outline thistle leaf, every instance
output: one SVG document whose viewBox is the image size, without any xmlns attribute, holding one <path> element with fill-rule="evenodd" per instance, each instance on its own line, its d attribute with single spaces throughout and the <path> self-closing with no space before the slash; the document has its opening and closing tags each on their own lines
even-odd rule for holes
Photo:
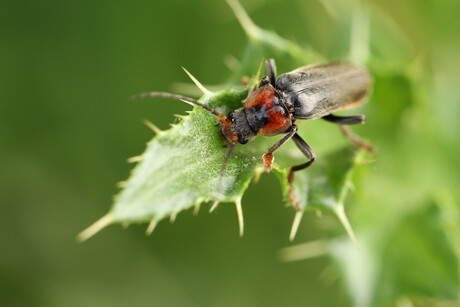
<svg viewBox="0 0 460 307">
<path fill-rule="evenodd" d="M 201 203 L 214 201 L 212 209 L 220 202 L 233 202 L 236 206 L 240 227 L 240 235 L 243 230 L 241 199 L 251 180 L 262 171 L 261 155 L 275 142 L 274 138 L 263 138 L 245 145 L 237 145 L 224 173 L 222 188 L 218 189 L 219 172 L 227 152 L 218 129 L 215 125 L 217 118 L 206 110 L 196 106 L 188 116 L 180 116 L 181 122 L 162 132 L 154 124 L 148 123 L 157 135 L 148 143 L 145 153 L 129 161 L 138 163 L 133 170 L 130 178 L 122 185 L 123 189 L 117 196 L 109 213 L 80 234 L 78 238 L 84 241 L 109 224 L 116 223 L 124 224 L 150 222 L 146 232 L 150 234 L 155 228 L 159 221 L 168 217 L 172 220 L 182 211 L 192 207 L 198 208 Z M 331 209 L 335 212 L 353 239 L 351 228 L 343 212 L 343 203 L 349 181 L 349 175 L 356 163 L 360 151 L 347 147 L 333 152 L 309 169 L 296 174 L 294 183 L 296 195 L 304 211 L 312 208 Z M 229 82 L 231 84 L 256 71 L 261 58 L 268 58 L 274 55 L 290 62 L 293 67 L 309 64 L 322 58 L 310 48 L 303 48 L 269 31 L 261 29 L 252 22 L 236 0 L 228 0 L 231 6 L 249 37 L 249 44 L 239 67 Z M 192 80 L 203 92 L 200 102 L 224 114 L 241 107 L 250 87 L 255 86 L 258 81 L 254 77 L 245 88 L 240 90 L 229 89 L 213 93 L 208 90 L 197 80 L 191 76 Z M 279 179 L 285 196 L 289 194 L 287 175 L 292 161 L 287 156 L 280 154 L 276 161 L 288 166 L 284 168 L 275 163 L 274 171 Z M 300 223 L 302 214 L 298 213 L 291 234 L 292 239 Z"/>
</svg>

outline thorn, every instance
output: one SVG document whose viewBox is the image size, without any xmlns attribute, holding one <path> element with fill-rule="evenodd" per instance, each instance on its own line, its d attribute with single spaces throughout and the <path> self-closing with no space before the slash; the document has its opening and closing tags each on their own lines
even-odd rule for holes
<svg viewBox="0 0 460 307">
<path fill-rule="evenodd" d="M 370 164 L 375 162 L 377 160 L 373 159 L 362 159 L 358 161 L 357 160 L 357 164 Z"/>
<path fill-rule="evenodd" d="M 196 216 L 198 215 L 200 208 L 200 203 L 197 203 L 194 208 L 193 211 L 193 215 Z"/>
<path fill-rule="evenodd" d="M 345 213 L 343 204 L 339 203 L 333 210 L 341 223 L 345 229 L 348 235 L 357 249 L 359 249 L 359 246 L 353 230 L 351 226 Z"/>
<path fill-rule="evenodd" d="M 119 182 L 115 185 L 119 188 L 124 188 L 126 187 L 128 182 L 126 181 L 121 181 Z"/>
<path fill-rule="evenodd" d="M 175 93 L 176 92 L 181 93 L 188 96 L 192 97 L 197 96 L 201 96 L 203 95 L 201 91 L 195 84 L 190 82 L 188 80 L 185 82 L 173 82 L 171 87 Z"/>
<path fill-rule="evenodd" d="M 127 162 L 130 163 L 134 163 L 139 162 L 141 161 L 143 157 L 142 155 L 137 155 L 139 156 L 134 156 L 127 159 Z"/>
<path fill-rule="evenodd" d="M 203 86 L 194 76 L 183 67 L 182 68 L 187 74 L 197 87 L 201 90 L 204 95 L 206 95 L 213 94 Z"/>
<path fill-rule="evenodd" d="M 217 207 L 219 203 L 218 199 L 217 201 L 216 199 L 212 204 L 210 209 L 209 212 L 210 213 L 212 213 Z"/>
<path fill-rule="evenodd" d="M 280 260 L 286 262 L 302 260 L 318 257 L 325 255 L 329 249 L 329 245 L 327 241 L 322 240 L 313 241 L 304 243 L 297 245 L 291 246 L 284 248 L 279 251 L 278 256 Z"/>
<path fill-rule="evenodd" d="M 175 222 L 178 212 L 177 211 L 173 211 L 170 216 L 170 222 L 173 223 Z"/>
<path fill-rule="evenodd" d="M 356 189 L 354 185 L 351 180 L 349 180 L 346 182 L 346 186 L 348 187 L 350 191 L 355 192 L 356 192 Z"/>
<path fill-rule="evenodd" d="M 155 229 L 158 223 L 158 220 L 154 219 L 152 219 L 148 226 L 146 230 L 146 235 L 151 235 Z"/>
<path fill-rule="evenodd" d="M 262 167 L 257 167 L 254 173 L 253 182 L 255 184 L 257 184 L 259 181 L 262 174 L 263 172 L 264 174 L 264 168 Z"/>
<path fill-rule="evenodd" d="M 323 214 L 321 210 L 318 209 L 314 212 L 316 212 L 316 216 L 319 218 L 322 218 L 323 216 Z"/>
<path fill-rule="evenodd" d="M 239 62 L 233 55 L 229 54 L 224 58 L 224 63 L 230 71 L 236 71 L 241 68 L 239 67 L 241 66 Z"/>
<path fill-rule="evenodd" d="M 179 119 L 184 119 L 187 117 L 185 115 L 175 114 L 174 115 L 175 117 Z"/>
<path fill-rule="evenodd" d="M 289 238 L 290 241 L 293 241 L 295 237 L 297 232 L 302 218 L 304 213 L 304 211 L 297 211 L 295 215 L 291 230 Z"/>
<path fill-rule="evenodd" d="M 163 131 L 151 122 L 146 119 L 143 119 L 142 122 L 156 134 L 159 135 L 163 133 Z"/>
<path fill-rule="evenodd" d="M 263 66 L 264 58 L 262 58 L 262 59 L 257 72 L 255 78 L 257 81 L 259 80 L 262 67 Z"/>
<path fill-rule="evenodd" d="M 100 231 L 115 221 L 113 216 L 108 214 L 106 214 L 87 228 L 81 232 L 77 235 L 77 241 L 82 242 L 87 240 Z"/>
<path fill-rule="evenodd" d="M 319 281 L 326 286 L 331 287 L 339 278 L 337 269 L 331 264 L 328 264 L 322 271 L 318 276 L 317 280 Z"/>
<path fill-rule="evenodd" d="M 184 102 L 192 106 L 194 106 L 196 105 L 188 101 L 181 99 L 179 99 L 179 100 Z M 186 113 L 189 112 L 193 112 L 191 111 L 186 111 Z"/>
<path fill-rule="evenodd" d="M 239 235 L 242 236 L 243 236 L 244 230 L 244 222 L 242 209 L 241 202 L 241 198 L 240 198 L 235 201 L 235 204 L 238 217 L 239 229 Z"/>
</svg>

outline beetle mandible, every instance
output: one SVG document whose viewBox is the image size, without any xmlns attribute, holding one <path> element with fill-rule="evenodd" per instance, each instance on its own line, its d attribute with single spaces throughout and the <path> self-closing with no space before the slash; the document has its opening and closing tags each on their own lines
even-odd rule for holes
<svg viewBox="0 0 460 307">
<path fill-rule="evenodd" d="M 220 184 L 228 161 L 236 143 L 245 144 L 258 135 L 269 136 L 284 134 L 262 157 L 266 172 L 270 172 L 274 159 L 274 152 L 291 138 L 303 154 L 307 157 L 308 161 L 291 167 L 288 176 L 291 199 L 295 208 L 300 209 L 294 193 L 293 184 L 295 172 L 309 167 L 317 157 L 312 149 L 297 133 L 298 128 L 295 124 L 295 120 L 311 120 L 320 118 L 339 125 L 343 133 L 356 145 L 372 153 L 373 148 L 351 132 L 346 125 L 361 124 L 365 121 L 364 115 L 344 116 L 335 116 L 332 112 L 357 106 L 362 102 L 370 92 L 371 78 L 368 72 L 364 69 L 347 62 L 332 62 L 305 66 L 283 74 L 277 77 L 275 61 L 269 58 L 266 62 L 266 76 L 260 80 L 258 88 L 250 90 L 247 97 L 244 101 L 244 106 L 228 113 L 226 116 L 191 98 L 180 95 L 162 92 L 153 92 L 136 95 L 132 99 L 148 97 L 162 97 L 183 100 L 202 107 L 219 118 L 220 131 L 229 150 L 220 173 Z"/>
</svg>

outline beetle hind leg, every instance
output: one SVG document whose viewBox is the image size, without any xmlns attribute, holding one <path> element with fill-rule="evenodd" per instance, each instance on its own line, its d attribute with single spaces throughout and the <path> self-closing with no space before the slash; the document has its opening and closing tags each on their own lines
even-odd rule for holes
<svg viewBox="0 0 460 307">
<path fill-rule="evenodd" d="M 363 124 L 365 121 L 365 116 L 363 115 L 343 116 L 336 116 L 332 114 L 330 114 L 323 117 L 322 118 L 327 121 L 341 125 L 346 125 Z"/>
<path fill-rule="evenodd" d="M 353 144 L 359 148 L 363 149 L 370 153 L 376 153 L 376 151 L 374 147 L 373 147 L 368 143 L 361 139 L 358 135 L 354 134 L 350 127 L 343 125 L 339 125 L 340 129 L 345 137 L 347 137 L 351 142 Z"/>
<path fill-rule="evenodd" d="M 371 153 L 375 153 L 376 151 L 372 146 L 363 140 L 357 135 L 352 132 L 348 125 L 360 124 L 364 124 L 365 119 L 364 115 L 344 116 L 337 116 L 330 114 L 321 118 L 325 119 L 330 122 L 338 124 L 344 136 L 348 138 L 351 142 L 353 144 L 360 148 L 365 150 Z"/>
</svg>

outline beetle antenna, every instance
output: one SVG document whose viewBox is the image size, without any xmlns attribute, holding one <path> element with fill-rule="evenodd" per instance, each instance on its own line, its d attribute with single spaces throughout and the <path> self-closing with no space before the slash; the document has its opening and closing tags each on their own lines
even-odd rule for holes
<svg viewBox="0 0 460 307">
<path fill-rule="evenodd" d="M 219 177 L 218 187 L 217 192 L 220 194 L 222 192 L 223 186 L 223 176 L 227 167 L 229 161 L 235 147 L 236 142 L 231 142 L 229 146 L 229 148 L 226 157 L 220 170 Z"/>
<path fill-rule="evenodd" d="M 226 116 L 203 104 L 192 98 L 180 95 L 164 92 L 146 92 L 148 93 L 143 93 L 135 95 L 130 98 L 132 100 L 144 98 L 160 97 L 180 100 L 199 106 L 220 118 L 221 119 L 225 121 L 229 121 L 228 120 Z"/>
</svg>

